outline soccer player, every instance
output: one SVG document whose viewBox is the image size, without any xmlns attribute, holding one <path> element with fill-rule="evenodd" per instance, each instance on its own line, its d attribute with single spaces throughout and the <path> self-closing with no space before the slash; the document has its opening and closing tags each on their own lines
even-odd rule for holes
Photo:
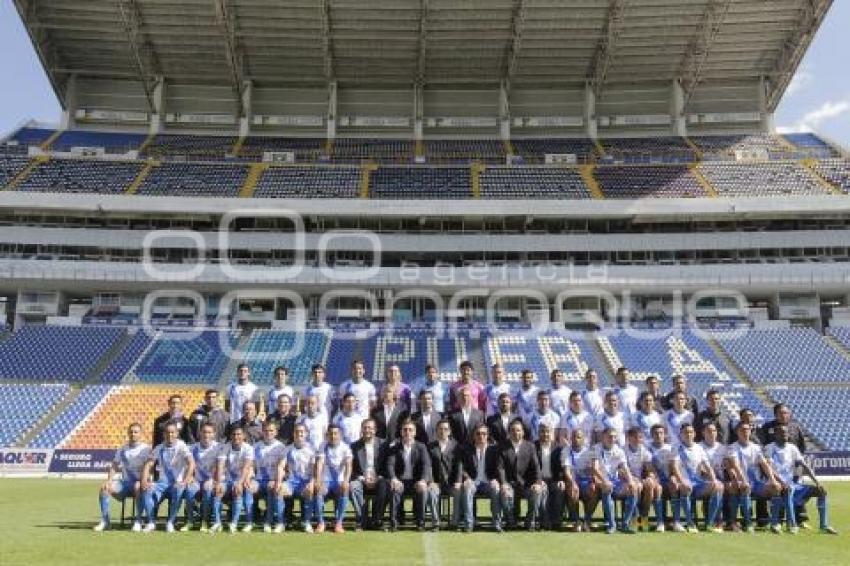
<svg viewBox="0 0 850 566">
<path fill-rule="evenodd" d="M 273 380 L 274 386 L 268 391 L 266 399 L 266 412 L 271 413 L 278 405 L 277 400 L 282 395 L 286 395 L 292 400 L 295 396 L 295 392 L 292 386 L 287 385 L 287 381 L 289 372 L 288 368 L 281 366 L 277 366 L 273 372 Z"/>
<path fill-rule="evenodd" d="M 362 530 L 368 527 L 381 528 L 387 494 L 387 481 L 381 475 L 384 465 L 386 443 L 376 436 L 376 423 L 371 417 L 363 421 L 361 425 L 361 439 L 351 445 L 353 460 L 350 489 L 352 504 L 355 512 L 356 530 Z M 369 494 L 375 495 L 375 500 L 372 506 L 372 517 L 368 523 L 365 512 L 365 497 Z"/>
<path fill-rule="evenodd" d="M 509 445 L 503 449 L 501 454 L 500 477 L 500 495 L 502 514 L 507 516 L 508 528 L 514 528 L 516 524 L 516 518 L 514 512 L 514 505 L 515 497 L 528 497 L 528 511 L 525 522 L 526 529 L 530 531 L 536 530 L 537 511 L 543 487 L 540 477 L 540 468 L 534 445 L 524 438 L 524 428 L 521 422 L 515 421 L 509 427 Z"/>
<path fill-rule="evenodd" d="M 415 395 L 416 399 L 421 399 L 421 395 L 423 391 L 429 391 L 432 395 L 433 406 L 435 411 L 442 414 L 446 411 L 448 392 L 446 385 L 440 380 L 438 371 L 436 367 L 428 364 L 425 368 L 425 375 L 421 382 L 415 387 Z M 423 408 L 419 406 L 419 412 Z"/>
<path fill-rule="evenodd" d="M 117 450 L 112 463 L 107 472 L 107 478 L 101 486 L 99 498 L 101 513 L 101 521 L 94 527 L 95 531 L 100 532 L 110 527 L 110 496 L 122 500 L 132 495 L 136 500 L 136 518 L 131 530 L 139 533 L 142 529 L 142 515 L 144 507 L 141 495 L 140 482 L 142 470 L 151 450 L 150 446 L 142 441 L 142 428 L 140 424 L 134 423 L 127 428 L 127 443 Z M 121 479 L 116 478 L 117 473 L 121 473 Z"/>
<path fill-rule="evenodd" d="M 215 389 L 206 389 L 204 396 L 204 403 L 197 408 L 189 417 L 189 423 L 191 438 L 199 441 L 202 437 L 202 429 L 204 425 L 208 423 L 213 425 L 215 433 L 214 440 L 219 443 L 226 440 L 227 427 L 230 421 L 228 413 L 219 406 L 219 392 Z"/>
<path fill-rule="evenodd" d="M 521 384 L 515 394 L 515 403 L 516 411 L 523 420 L 523 422 L 528 422 L 528 419 L 535 410 L 537 403 L 537 395 L 540 389 L 534 384 L 535 378 L 534 373 L 529 369 L 524 369 L 521 373 Z"/>
<path fill-rule="evenodd" d="M 200 429 L 200 441 L 194 444 L 191 448 L 192 455 L 195 462 L 195 472 L 193 480 L 188 483 L 184 492 L 186 524 L 181 528 L 182 532 L 191 530 L 196 514 L 195 502 L 199 493 L 201 497 L 200 532 L 208 532 L 208 527 L 215 489 L 215 482 L 214 478 L 220 444 L 216 440 L 216 426 L 211 422 L 207 422 Z"/>
<path fill-rule="evenodd" d="M 505 373 L 502 364 L 493 364 L 491 371 L 491 383 L 486 385 L 484 389 L 484 394 L 486 398 L 486 402 L 485 419 L 499 412 L 499 396 L 504 393 L 511 394 L 511 385 L 505 381 Z"/>
<path fill-rule="evenodd" d="M 285 498 L 294 497 L 301 497 L 302 521 L 304 532 L 310 534 L 314 532 L 311 521 L 316 504 L 315 497 L 317 492 L 316 487 L 316 452 L 307 439 L 307 429 L 304 424 L 300 423 L 295 426 L 293 444 L 286 453 L 285 464 L 286 479 L 283 484 L 281 492 Z"/>
<path fill-rule="evenodd" d="M 385 391 L 391 390 L 395 391 L 397 403 L 399 403 L 404 411 L 409 415 L 412 408 L 412 396 L 410 387 L 403 381 L 402 374 L 400 368 L 397 364 L 391 364 L 386 367 L 385 374 L 385 382 L 382 387 L 380 394 L 383 400 Z"/>
<path fill-rule="evenodd" d="M 178 437 L 185 442 L 188 443 L 193 441 L 191 434 L 189 419 L 184 416 L 182 411 L 183 399 L 181 395 L 175 394 L 168 398 L 168 411 L 156 418 L 154 422 L 153 433 L 153 446 L 157 446 L 163 443 L 164 439 L 164 430 L 167 424 L 173 424 L 177 427 L 178 433 Z"/>
<path fill-rule="evenodd" d="M 367 418 L 371 412 L 377 406 L 377 394 L 375 386 L 365 378 L 366 371 L 364 362 L 361 360 L 355 360 L 351 363 L 350 378 L 341 384 L 338 391 L 338 396 L 341 400 L 348 394 L 352 394 L 355 399 L 355 412 L 362 418 Z M 357 430 L 359 434 L 359 423 Z"/>
<path fill-rule="evenodd" d="M 162 444 L 156 446 L 150 453 L 142 469 L 140 485 L 143 493 L 145 512 L 149 520 L 142 531 L 149 532 L 155 530 L 155 517 L 154 507 L 167 496 L 171 502 L 166 524 L 166 531 L 170 533 L 175 532 L 174 522 L 178 512 L 183 493 L 189 480 L 194 476 L 194 460 L 188 446 L 180 439 L 177 425 L 173 423 L 168 423 L 163 430 L 164 439 Z M 160 476 L 157 481 L 153 482 L 152 473 L 154 464 L 157 466 Z"/>
<path fill-rule="evenodd" d="M 607 534 L 612 534 L 617 531 L 614 498 L 622 498 L 625 502 L 625 507 L 620 528 L 621 532 L 628 534 L 634 533 L 630 525 L 631 519 L 636 509 L 637 503 L 634 481 L 631 475 L 625 453 L 617 444 L 618 431 L 610 427 L 603 430 L 601 434 L 601 442 L 594 447 L 593 451 L 594 479 L 602 500 Z"/>
<path fill-rule="evenodd" d="M 539 438 L 535 443 L 536 452 L 540 467 L 540 476 L 542 484 L 542 488 L 538 512 L 542 528 L 546 530 L 558 529 L 561 525 L 564 508 L 564 491 L 566 486 L 564 481 L 560 463 L 560 455 L 561 449 L 555 442 L 555 429 L 542 422 L 539 428 Z"/>
<path fill-rule="evenodd" d="M 798 447 L 789 441 L 789 428 L 787 424 L 779 423 L 774 425 L 775 442 L 765 446 L 765 457 L 771 465 L 780 484 L 780 494 L 774 495 L 771 507 L 771 530 L 775 533 L 780 533 L 779 520 L 780 507 L 784 506 L 788 530 L 792 534 L 796 534 L 798 530 L 795 508 L 804 504 L 806 500 L 816 496 L 821 533 L 836 535 L 837 531 L 828 523 L 827 492 L 818 480 L 810 466 L 806 463 Z M 804 484 L 795 480 L 795 470 L 799 466 L 815 485 Z"/>
<path fill-rule="evenodd" d="M 638 388 L 629 382 L 629 370 L 625 367 L 619 367 L 614 377 L 616 385 L 612 390 L 617 394 L 621 410 L 629 416 L 637 410 L 637 401 L 639 393 Z"/>
<path fill-rule="evenodd" d="M 549 390 L 550 401 L 552 409 L 557 413 L 559 417 L 564 415 L 568 411 L 569 405 L 569 397 L 572 391 L 565 383 L 565 376 L 563 370 L 556 368 L 550 372 L 550 380 L 551 386 Z"/>
<path fill-rule="evenodd" d="M 728 445 L 721 443 L 718 437 L 718 426 L 713 422 L 709 421 L 704 424 L 703 431 L 703 440 L 700 444 L 706 453 L 713 468 L 717 479 L 723 482 L 724 486 L 723 499 L 723 512 L 726 528 L 736 532 L 740 531 L 740 526 L 734 521 L 733 500 L 737 502 L 740 489 L 738 482 L 733 480 L 733 476 L 729 473 L 730 461 L 730 450 Z"/>
<path fill-rule="evenodd" d="M 326 416 L 325 428 L 334 410 L 336 402 L 334 388 L 329 384 L 325 382 L 326 372 L 325 367 L 320 364 L 314 364 L 311 369 L 311 383 L 304 387 L 302 398 L 303 407 L 302 412 L 307 410 L 308 401 L 310 397 L 316 397 L 318 400 L 317 410 Z"/>
<path fill-rule="evenodd" d="M 442 494 L 452 498 L 452 516 L 449 522 L 449 529 L 457 528 L 461 506 L 461 477 L 462 455 L 458 443 L 450 438 L 451 428 L 448 420 L 440 420 L 436 427 L 436 439 L 427 445 L 432 464 L 432 476 L 433 480 L 429 487 L 429 498 L 433 522 L 433 527 L 435 531 L 439 530 L 440 520 L 440 500 Z"/>
<path fill-rule="evenodd" d="M 315 452 L 324 442 L 328 424 L 328 414 L 320 411 L 321 403 L 320 398 L 316 395 L 310 395 L 306 397 L 306 412 L 300 415 L 296 421 L 296 423 L 304 426 L 307 433 L 307 440 Z"/>
<path fill-rule="evenodd" d="M 479 381 L 474 378 L 474 371 L 472 363 L 468 361 L 463 361 L 459 366 L 460 378 L 450 385 L 450 405 L 452 410 L 459 410 L 461 403 L 460 391 L 465 387 L 468 388 L 472 396 L 474 406 L 483 412 L 486 408 L 486 397 L 484 393 L 484 387 Z"/>
<path fill-rule="evenodd" d="M 604 402 L 602 393 L 598 385 L 598 375 L 595 369 L 588 369 L 585 374 L 585 389 L 581 394 L 582 400 L 585 410 L 595 418 L 604 411 Z"/>
<path fill-rule="evenodd" d="M 651 441 L 647 446 L 652 455 L 652 464 L 658 476 L 658 481 L 662 488 L 663 495 L 669 500 L 674 513 L 674 523 L 680 525 L 680 513 L 679 494 L 682 481 L 679 468 L 676 464 L 678 458 L 672 446 L 667 442 L 666 435 L 667 428 L 661 424 L 651 426 Z M 656 515 L 660 511 L 661 515 L 657 516 L 657 523 L 656 532 L 665 532 L 665 507 L 662 500 L 660 510 L 656 500 Z"/>
<path fill-rule="evenodd" d="M 692 504 L 692 497 L 701 500 L 707 497 L 709 501 L 705 527 L 706 531 L 716 533 L 724 532 L 716 523 L 723 499 L 723 483 L 716 478 L 710 459 L 700 444 L 695 442 L 696 433 L 693 424 L 687 423 L 682 426 L 680 433 L 680 444 L 678 448 L 678 462 L 681 467 L 681 474 L 683 478 L 683 490 L 680 490 L 680 505 L 684 506 L 687 532 L 698 532 L 695 522 Z"/>
<path fill-rule="evenodd" d="M 570 519 L 576 532 L 591 532 L 591 520 L 598 503 L 598 493 L 593 476 L 593 463 L 594 449 L 589 447 L 582 430 L 578 428 L 572 430 L 570 434 L 570 445 L 564 448 L 561 453 L 561 464 L 564 475 L 566 496 Z M 584 523 L 579 520 L 579 502 L 583 502 L 584 510 Z"/>
<path fill-rule="evenodd" d="M 284 529 L 284 502 L 281 491 L 283 464 L 286 453 L 286 447 L 277 438 L 277 424 L 273 421 L 266 421 L 263 425 L 263 439 L 253 445 L 254 455 L 254 479 L 251 484 L 250 490 L 254 499 L 265 498 L 266 508 L 263 529 L 266 533 L 282 533 Z M 250 532 L 253 522 L 253 509 L 246 508 L 247 522 L 242 532 Z"/>
<path fill-rule="evenodd" d="M 710 423 L 715 424 L 716 435 L 717 441 L 723 444 L 727 444 L 732 432 L 731 421 L 726 412 L 722 410 L 720 393 L 714 389 L 710 389 L 706 394 L 707 408 L 696 415 L 694 421 L 694 425 L 697 432 L 697 440 L 702 441 L 704 437 L 704 429 Z"/>
<path fill-rule="evenodd" d="M 760 446 L 751 440 L 752 425 L 742 420 L 736 426 L 737 441 L 730 445 L 730 456 L 734 456 L 731 469 L 740 486 L 739 498 L 743 520 L 743 528 L 748 532 L 755 532 L 752 523 L 752 496 L 760 498 L 772 498 L 781 492 L 781 486 L 775 479 L 769 464 L 763 454 Z"/>
<path fill-rule="evenodd" d="M 251 446 L 245 442 L 245 431 L 240 427 L 236 426 L 231 429 L 230 441 L 222 446 L 218 452 L 216 474 L 217 488 L 213 503 L 214 517 L 214 523 L 210 528 L 211 534 L 222 530 L 221 514 L 223 497 L 231 497 L 231 521 L 229 527 L 230 533 L 235 533 L 243 508 L 247 510 L 253 508 L 253 495 L 251 491 L 251 484 L 254 468 L 254 452 Z"/>
<path fill-rule="evenodd" d="M 530 416 L 526 424 L 530 430 L 532 442 L 539 440 L 539 430 L 542 425 L 546 425 L 553 431 L 560 431 L 561 416 L 551 408 L 551 394 L 547 391 L 539 391 L 537 398 L 537 406 L 534 412 Z"/>
<path fill-rule="evenodd" d="M 415 425 L 407 418 L 401 425 L 401 440 L 390 448 L 386 463 L 386 475 L 388 479 L 392 496 L 390 523 L 390 531 L 398 530 L 399 510 L 404 496 L 415 496 L 414 503 L 414 511 L 417 529 L 424 530 L 424 519 L 428 496 L 428 485 L 432 480 L 432 465 L 427 447 L 415 440 Z"/>
<path fill-rule="evenodd" d="M 662 417 L 655 409 L 656 404 L 653 394 L 647 391 L 640 393 L 637 404 L 639 409 L 631 414 L 631 426 L 640 429 L 642 442 L 647 443 L 651 442 L 651 430 L 653 426 L 661 423 Z"/>
<path fill-rule="evenodd" d="M 616 392 L 612 391 L 608 391 L 605 395 L 604 400 L 604 411 L 595 419 L 594 428 L 596 443 L 601 443 L 604 431 L 609 428 L 615 431 L 617 444 L 620 446 L 625 446 L 625 431 L 627 427 L 627 416 L 619 409 L 619 398 Z"/>
<path fill-rule="evenodd" d="M 227 392 L 227 396 L 225 408 L 230 414 L 230 422 L 234 423 L 240 420 L 243 415 L 242 410 L 246 401 L 256 401 L 259 394 L 259 387 L 250 380 L 251 375 L 249 367 L 245 364 L 239 364 L 236 369 L 237 377 L 237 381 L 229 385 Z"/>
<path fill-rule="evenodd" d="M 324 502 L 327 495 L 335 499 L 334 532 L 338 534 L 344 533 L 343 520 L 348 503 L 353 456 L 349 446 L 343 442 L 340 428 L 332 423 L 327 430 L 327 441 L 316 454 L 316 483 L 315 512 L 317 516 L 317 523 L 316 532 L 320 533 L 325 531 L 324 510 Z"/>
<path fill-rule="evenodd" d="M 627 441 L 624 451 L 626 455 L 628 466 L 634 480 L 637 484 L 635 492 L 639 494 L 638 517 L 638 530 L 649 529 L 649 515 L 650 507 L 654 506 L 657 524 L 662 524 L 663 510 L 662 489 L 657 477 L 652 461 L 652 454 L 645 445 L 642 430 L 636 426 L 632 426 L 627 433 Z"/>
<path fill-rule="evenodd" d="M 680 432 L 684 424 L 693 424 L 695 414 L 687 409 L 687 395 L 682 391 L 678 391 L 673 394 L 671 399 L 673 406 L 663 415 L 663 423 L 666 427 L 666 437 L 674 448 L 677 448 L 680 443 Z"/>
<path fill-rule="evenodd" d="M 474 497 L 478 494 L 486 495 L 490 500 L 493 529 L 497 532 L 502 532 L 502 514 L 500 500 L 499 470 L 501 454 L 501 449 L 498 445 L 489 443 L 489 428 L 485 425 L 480 425 L 474 430 L 473 443 L 465 448 L 462 456 L 461 479 L 461 496 L 464 502 L 465 516 L 465 525 L 464 530 L 469 533 L 473 531 L 475 523 L 474 508 Z"/>
<path fill-rule="evenodd" d="M 342 439 L 345 444 L 350 445 L 360 439 L 361 425 L 364 418 L 360 413 L 356 411 L 357 403 L 356 396 L 352 393 L 345 393 L 342 398 L 341 410 L 334 416 L 332 424 L 340 429 L 342 435 Z"/>
<path fill-rule="evenodd" d="M 573 391 L 570 395 L 569 409 L 562 417 L 560 425 L 560 434 L 559 443 L 563 446 L 569 446 L 573 430 L 581 430 L 583 439 L 588 446 L 593 433 L 594 423 L 594 416 L 584 408 L 583 395 L 577 391 Z"/>
</svg>

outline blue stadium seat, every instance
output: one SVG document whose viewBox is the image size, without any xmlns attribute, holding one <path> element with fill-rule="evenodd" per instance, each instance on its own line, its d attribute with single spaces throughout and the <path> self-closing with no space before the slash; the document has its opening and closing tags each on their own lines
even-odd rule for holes
<svg viewBox="0 0 850 566">
<path fill-rule="evenodd" d="M 190 330 L 186 331 L 168 330 L 159 334 L 145 356 L 133 372 L 141 382 L 150 383 L 160 382 L 190 384 L 216 384 L 227 363 L 226 349 L 233 351 L 236 345 L 238 335 L 230 331 L 220 330 Z"/>
<path fill-rule="evenodd" d="M 36 436 L 29 445 L 34 448 L 52 448 L 60 446 L 63 440 L 71 434 L 95 409 L 107 396 L 113 386 L 103 385 L 86 386 L 74 401 L 69 404 L 49 425 Z"/>
<path fill-rule="evenodd" d="M 21 384 L 0 384 L 0 447 L 10 446 L 17 441 L 45 416 L 58 402 L 68 394 L 70 387 L 66 384 L 43 385 Z"/>
</svg>

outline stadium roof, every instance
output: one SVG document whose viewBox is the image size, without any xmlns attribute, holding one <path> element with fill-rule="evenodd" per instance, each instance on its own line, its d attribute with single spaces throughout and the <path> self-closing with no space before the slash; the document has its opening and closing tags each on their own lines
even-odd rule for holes
<svg viewBox="0 0 850 566">
<path fill-rule="evenodd" d="M 247 80 L 259 85 L 313 86 L 335 81 L 342 87 L 374 88 L 412 86 L 494 86 L 504 82 L 514 88 L 553 88 L 589 84 L 603 97 L 607 85 L 681 80 L 687 101 L 702 82 L 766 79 L 769 109 L 774 110 L 833 0 L 85 0 L 14 0 L 60 99 L 69 75 L 140 81 L 149 100 L 157 76 L 176 83 L 229 85 L 239 95 Z"/>
</svg>

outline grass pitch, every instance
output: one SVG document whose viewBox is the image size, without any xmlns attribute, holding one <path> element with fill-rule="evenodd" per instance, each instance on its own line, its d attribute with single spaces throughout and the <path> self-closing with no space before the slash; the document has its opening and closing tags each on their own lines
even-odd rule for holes
<svg viewBox="0 0 850 566">
<path fill-rule="evenodd" d="M 467 534 L 448 532 L 359 533 L 308 535 L 295 531 L 276 536 L 262 533 L 205 535 L 196 532 L 167 535 L 162 530 L 149 535 L 117 530 L 94 534 L 90 528 L 98 521 L 97 481 L 0 479 L 0 565 L 58 564 L 216 564 L 257 565 L 264 564 L 367 565 L 533 564 L 544 566 L 567 564 L 688 564 L 724 564 L 792 564 L 802 566 L 850 564 L 850 483 L 829 483 L 831 522 L 841 533 L 838 537 L 803 531 L 799 536 L 764 534 L 689 535 L 676 533 L 625 535 L 514 532 L 498 535 L 486 532 Z M 814 504 L 810 504 L 811 519 L 816 519 Z M 113 518 L 120 513 L 115 504 Z"/>
</svg>

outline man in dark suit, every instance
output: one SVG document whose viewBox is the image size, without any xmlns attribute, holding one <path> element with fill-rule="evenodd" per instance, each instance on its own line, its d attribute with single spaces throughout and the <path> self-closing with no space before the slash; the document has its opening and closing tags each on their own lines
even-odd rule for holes
<svg viewBox="0 0 850 566">
<path fill-rule="evenodd" d="M 245 436 L 245 442 L 252 445 L 258 442 L 263 438 L 262 429 L 262 424 L 257 415 L 258 414 L 257 403 L 254 401 L 244 401 L 242 409 L 242 417 L 238 420 L 228 426 L 228 437 L 230 437 L 233 429 L 237 427 L 242 428 Z"/>
<path fill-rule="evenodd" d="M 409 413 L 402 405 L 398 403 L 398 392 L 393 388 L 384 388 L 381 394 L 382 404 L 371 412 L 371 416 L 374 420 L 376 425 L 376 435 L 391 444 L 399 438 L 399 424 L 408 417 Z"/>
<path fill-rule="evenodd" d="M 674 399 L 677 393 L 682 392 L 686 395 L 686 404 L 685 408 L 690 411 L 696 416 L 699 412 L 698 402 L 695 397 L 689 394 L 687 390 L 687 383 L 685 377 L 679 374 L 677 374 L 672 377 L 672 383 L 673 389 L 662 398 L 662 407 L 666 410 L 673 408 L 674 403 Z"/>
<path fill-rule="evenodd" d="M 428 486 L 432 480 L 432 465 L 427 446 L 415 440 L 415 427 L 412 421 L 405 419 L 401 425 L 401 439 L 389 449 L 386 465 L 386 476 L 389 482 L 392 499 L 390 522 L 390 531 L 396 531 L 398 527 L 399 510 L 404 496 L 414 496 L 414 512 L 417 528 L 420 532 L 424 530 L 424 519 L 429 490 Z"/>
<path fill-rule="evenodd" d="M 565 485 L 561 463 L 561 449 L 556 443 L 554 439 L 555 434 L 553 429 L 546 424 L 541 424 L 539 430 L 539 439 L 535 444 L 536 453 L 540 467 L 543 486 L 538 513 L 543 529 L 557 529 L 561 526 L 564 509 L 564 501 Z"/>
<path fill-rule="evenodd" d="M 207 389 L 205 392 L 204 403 L 197 408 L 190 416 L 189 420 L 190 424 L 190 434 L 193 439 L 200 440 L 202 427 L 206 424 L 212 425 L 215 431 L 215 440 L 219 442 L 226 442 L 226 435 L 227 427 L 230 421 L 229 414 L 219 406 L 219 392 L 215 389 Z"/>
<path fill-rule="evenodd" d="M 169 397 L 168 404 L 168 411 L 155 419 L 153 429 L 153 433 L 152 437 L 153 441 L 152 446 L 158 446 L 164 442 L 164 431 L 166 426 L 173 423 L 176 426 L 179 438 L 188 444 L 190 444 L 194 442 L 191 432 L 189 419 L 184 416 L 182 410 L 183 399 L 181 395 L 176 394 Z"/>
<path fill-rule="evenodd" d="M 484 418 L 483 412 L 476 407 L 471 390 L 467 387 L 461 387 L 458 392 L 460 400 L 460 408 L 452 414 L 450 418 L 453 437 L 458 444 L 464 446 L 472 443 L 472 431 L 476 429 L 478 425 L 483 424 Z"/>
<path fill-rule="evenodd" d="M 452 499 L 452 515 L 448 525 L 450 529 L 457 528 L 460 506 L 460 484 L 461 454 L 456 441 L 450 438 L 450 423 L 446 420 L 442 420 L 437 424 L 435 440 L 429 444 L 429 452 L 432 464 L 432 472 L 433 480 L 429 489 L 432 515 L 435 531 L 439 530 L 440 518 L 440 495 L 449 495 Z"/>
<path fill-rule="evenodd" d="M 500 498 L 499 470 L 501 463 L 501 448 L 489 442 L 489 430 L 487 426 L 482 424 L 475 429 L 473 443 L 465 448 L 462 457 L 461 479 L 462 483 L 462 498 L 465 503 L 465 532 L 473 532 L 475 520 L 474 511 L 474 497 L 480 493 L 490 498 L 493 529 L 497 532 L 502 532 L 502 512 Z"/>
<path fill-rule="evenodd" d="M 430 444 L 435 441 L 437 437 L 436 432 L 438 422 L 442 419 L 442 415 L 434 409 L 433 394 L 430 390 L 423 389 L 420 393 L 418 398 L 419 412 L 413 414 L 411 417 L 416 427 L 416 440 L 425 444 Z"/>
<path fill-rule="evenodd" d="M 355 512 L 356 524 L 356 531 L 368 528 L 381 529 L 386 505 L 388 486 L 386 478 L 382 476 L 386 454 L 385 454 L 387 443 L 376 436 L 376 427 L 374 419 L 368 418 L 361 423 L 361 438 L 351 445 L 353 459 L 350 488 L 352 504 Z M 374 495 L 372 507 L 371 520 L 367 522 L 365 499 L 367 495 Z"/>
<path fill-rule="evenodd" d="M 526 529 L 530 531 L 536 530 L 537 511 L 543 487 L 540 477 L 540 468 L 534 444 L 524 439 L 524 428 L 521 423 L 514 421 L 509 427 L 509 446 L 502 450 L 500 471 L 501 509 L 507 517 L 508 528 L 514 527 L 516 523 L 514 503 L 516 497 L 528 497 L 528 511 L 525 523 Z"/>
<path fill-rule="evenodd" d="M 296 421 L 296 417 L 291 411 L 292 401 L 289 396 L 285 394 L 280 394 L 276 400 L 276 410 L 267 417 L 266 422 L 273 422 L 277 424 L 277 439 L 286 444 L 293 444 L 293 439 L 294 428 Z"/>
<path fill-rule="evenodd" d="M 503 448 L 509 444 L 508 435 L 508 431 L 510 423 L 521 417 L 512 411 L 512 400 L 510 394 L 506 393 L 502 393 L 498 399 L 498 404 L 499 412 L 487 418 L 486 423 L 488 427 L 490 441 Z M 526 431 L 526 437 L 528 437 L 528 431 Z"/>
</svg>

